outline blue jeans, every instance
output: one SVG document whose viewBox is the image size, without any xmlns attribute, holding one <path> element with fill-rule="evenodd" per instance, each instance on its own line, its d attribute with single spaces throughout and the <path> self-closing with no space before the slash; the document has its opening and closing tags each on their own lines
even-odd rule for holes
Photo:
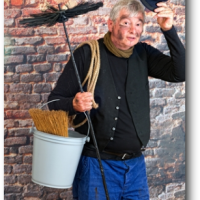
<svg viewBox="0 0 200 200">
<path fill-rule="evenodd" d="M 108 192 L 110 200 L 149 200 L 149 192 L 146 173 L 146 168 L 143 154 L 139 157 L 122 161 L 106 160 L 102 160 L 102 165 L 103 165 Z M 97 159 L 92 157 L 82 156 L 79 163 L 75 177 L 73 185 L 73 195 L 74 199 L 81 200 L 106 200 L 104 188 L 101 174 L 98 161 Z"/>
</svg>

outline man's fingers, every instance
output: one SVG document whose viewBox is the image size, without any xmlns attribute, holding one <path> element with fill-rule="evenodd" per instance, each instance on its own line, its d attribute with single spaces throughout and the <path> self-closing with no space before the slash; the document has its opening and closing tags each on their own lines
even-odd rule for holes
<svg viewBox="0 0 200 200">
<path fill-rule="evenodd" d="M 88 111 L 92 109 L 93 101 L 93 97 L 92 93 L 88 92 L 82 92 L 84 93 L 78 92 L 80 93 L 77 93 L 73 101 L 73 106 L 76 111 L 83 112 Z"/>
<path fill-rule="evenodd" d="M 168 7 L 167 3 L 163 2 L 158 2 L 156 5 L 159 7 L 163 6 L 164 7 Z"/>
<path fill-rule="evenodd" d="M 75 97 L 76 101 L 75 99 L 76 102 L 85 101 L 92 101 L 93 100 L 93 96 L 92 93 L 86 92 L 82 93 L 77 93 Z"/>
<path fill-rule="evenodd" d="M 173 9 L 168 5 L 170 4 L 163 2 L 161 2 L 157 3 L 157 5 L 158 7 L 153 11 L 157 13 L 165 10 L 171 10 L 173 13 Z"/>
<path fill-rule="evenodd" d="M 171 8 L 167 7 L 168 8 L 164 7 L 159 7 L 161 8 L 156 8 L 154 11 L 157 13 L 165 11 L 165 12 L 169 11 L 167 12 L 173 12 Z"/>
</svg>

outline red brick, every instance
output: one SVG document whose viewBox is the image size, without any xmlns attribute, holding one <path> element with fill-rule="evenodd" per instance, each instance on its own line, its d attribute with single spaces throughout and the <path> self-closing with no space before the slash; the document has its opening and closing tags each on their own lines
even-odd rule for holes
<svg viewBox="0 0 200 200">
<path fill-rule="evenodd" d="M 7 101 L 7 98 L 5 93 L 4 96 L 4 101 Z"/>
<path fill-rule="evenodd" d="M 17 176 L 12 175 L 10 176 L 11 175 L 5 176 L 4 174 L 3 179 L 3 183 L 4 185 L 9 184 L 7 185 L 12 184 L 13 184 L 17 182 Z"/>
<path fill-rule="evenodd" d="M 7 119 L 6 113 L 7 112 L 3 111 L 3 119 Z"/>
<path fill-rule="evenodd" d="M 4 128 L 4 138 L 6 138 L 8 133 L 8 129 L 6 128 Z"/>
<path fill-rule="evenodd" d="M 22 45 L 26 44 L 37 45 L 43 42 L 43 38 L 41 37 L 25 37 L 21 38 L 15 38 L 15 44 L 18 45 Z"/>
<path fill-rule="evenodd" d="M 90 27 L 69 27 L 68 30 L 68 34 L 71 34 L 69 35 L 74 34 L 78 35 L 87 34 L 96 34 L 97 32 L 97 28 L 92 26 L 88 26 Z M 65 36 L 64 29 L 62 26 L 60 29 L 59 27 L 59 35 L 61 35 Z"/>
<path fill-rule="evenodd" d="M 88 36 L 69 36 L 70 40 L 70 42 L 75 44 L 79 44 L 88 40 Z"/>
<path fill-rule="evenodd" d="M 9 194 L 5 194 L 4 196 L 4 200 L 15 200 L 16 195 L 13 193 Z"/>
<path fill-rule="evenodd" d="M 4 103 L 4 108 L 7 109 L 18 109 L 19 107 L 19 106 L 18 102 L 13 102 L 7 101 L 5 102 Z"/>
<path fill-rule="evenodd" d="M 8 0 L 7 2 L 5 1 L 4 1 L 4 10 L 8 8 L 9 4 Z"/>
<path fill-rule="evenodd" d="M 36 184 L 31 184 L 31 183 L 25 186 L 24 187 L 24 197 L 41 197 L 43 194 L 43 187 Z"/>
<path fill-rule="evenodd" d="M 27 55 L 27 61 L 30 63 L 36 62 L 40 62 L 45 61 L 45 55 L 41 54 L 37 55 Z"/>
<path fill-rule="evenodd" d="M 32 108 L 35 108 L 36 106 L 36 104 L 35 103 L 27 102 L 22 103 L 24 104 L 20 104 L 19 109 L 22 110 L 28 110 Z"/>
<path fill-rule="evenodd" d="M 64 37 L 60 37 L 56 36 L 58 37 L 46 37 L 44 38 L 46 43 L 49 45 L 56 44 L 62 44 L 66 43 L 66 39 Z"/>
<path fill-rule="evenodd" d="M 8 65 L 7 68 L 7 72 L 13 72 L 14 74 L 15 70 L 15 66 L 13 65 Z"/>
<path fill-rule="evenodd" d="M 61 63 L 55 63 L 53 67 L 54 69 L 54 71 L 59 72 L 62 70 L 62 66 Z"/>
<path fill-rule="evenodd" d="M 37 14 L 43 12 L 38 8 L 26 8 L 22 9 L 22 16 L 26 18 L 26 17 L 30 17 L 31 14 Z"/>
<path fill-rule="evenodd" d="M 44 93 L 46 94 L 41 94 L 42 98 L 42 102 L 47 102 L 48 101 L 49 93 Z"/>
<path fill-rule="evenodd" d="M 47 200 L 52 199 L 58 199 L 58 193 L 49 193 L 46 198 Z"/>
<path fill-rule="evenodd" d="M 7 97 L 8 100 L 11 101 L 26 102 L 36 102 L 34 103 L 40 102 L 41 98 L 39 94 L 8 94 Z"/>
<path fill-rule="evenodd" d="M 61 193 L 60 194 L 60 198 L 65 199 L 73 199 L 72 191 L 69 190 Z"/>
<path fill-rule="evenodd" d="M 53 27 L 44 27 L 46 28 L 42 27 L 37 28 L 35 30 L 35 34 L 38 35 L 44 35 L 42 34 L 47 35 L 56 35 L 57 33 L 57 28 Z"/>
<path fill-rule="evenodd" d="M 13 129 L 9 129 L 8 131 L 8 135 L 11 136 L 17 136 L 15 137 L 21 136 L 25 136 L 31 134 L 29 133 L 30 129 L 28 128 L 15 128 Z"/>
<path fill-rule="evenodd" d="M 11 87 L 7 84 L 4 84 L 4 93 L 8 93 L 9 91 L 9 87 Z"/>
<path fill-rule="evenodd" d="M 23 119 L 30 118 L 30 116 L 27 110 L 9 110 L 7 111 L 6 112 L 6 119 L 14 119 L 12 118 Z"/>
<path fill-rule="evenodd" d="M 19 74 L 16 74 L 12 75 L 4 75 L 4 81 L 5 83 L 18 82 L 20 81 L 20 75 Z"/>
<path fill-rule="evenodd" d="M 30 174 L 32 169 L 32 165 L 26 164 L 17 164 L 13 166 L 13 173 L 18 174 L 24 173 L 24 172 L 28 174 Z"/>
<path fill-rule="evenodd" d="M 5 34 L 7 35 L 16 36 L 32 36 L 34 33 L 34 29 L 32 28 L 10 28 L 10 30 L 9 28 Z"/>
<path fill-rule="evenodd" d="M 99 33 L 101 34 L 103 34 L 107 33 L 108 29 L 108 27 L 106 26 L 100 26 L 99 29 Z"/>
<path fill-rule="evenodd" d="M 49 74 L 44 74 L 44 77 L 47 82 L 56 82 L 61 74 L 62 73 L 47 73 Z"/>
<path fill-rule="evenodd" d="M 34 67 L 35 71 L 39 73 L 42 72 L 46 72 L 52 69 L 52 67 L 51 63 L 46 63 L 44 64 L 40 64 L 34 65 Z"/>
<path fill-rule="evenodd" d="M 37 6 L 39 2 L 39 0 L 26 0 L 25 2 L 25 6 Z"/>
<path fill-rule="evenodd" d="M 40 54 L 53 54 L 54 52 L 54 46 L 50 46 L 46 45 L 44 46 L 38 46 L 37 48 L 37 52 Z"/>
<path fill-rule="evenodd" d="M 33 91 L 34 89 L 34 93 L 46 93 L 51 92 L 52 88 L 51 89 L 51 84 L 47 83 L 43 83 L 41 84 L 34 84 Z"/>
<path fill-rule="evenodd" d="M 33 145 L 33 136 L 30 136 L 30 144 Z"/>
<path fill-rule="evenodd" d="M 4 122 L 4 127 L 9 128 L 15 127 L 19 124 L 13 119 L 5 119 Z"/>
<path fill-rule="evenodd" d="M 55 53 L 59 53 L 69 51 L 69 47 L 68 44 L 64 44 L 60 45 L 56 45 L 55 48 Z M 72 52 L 74 50 L 76 46 L 75 45 L 71 45 Z"/>
<path fill-rule="evenodd" d="M 4 56 L 4 64 L 12 64 L 23 63 L 24 61 L 24 56 L 22 55 L 17 55 L 13 56 Z"/>
<path fill-rule="evenodd" d="M 42 197 L 43 194 L 43 190 L 41 189 L 34 190 L 32 189 L 28 189 L 30 190 L 25 190 L 24 193 L 24 197 L 39 197 L 38 198 Z M 25 198 L 27 199 L 29 198 Z M 34 199 L 36 198 L 32 198 Z"/>
<path fill-rule="evenodd" d="M 12 168 L 14 168 L 10 165 L 4 165 L 4 173 L 6 174 L 10 174 L 12 172 Z"/>
<path fill-rule="evenodd" d="M 24 83 L 33 82 L 38 82 L 42 81 L 42 77 L 41 74 L 24 74 L 26 75 L 21 75 L 21 82 L 26 82 Z"/>
<path fill-rule="evenodd" d="M 9 147 L 4 147 L 4 155 L 9 154 Z"/>
<path fill-rule="evenodd" d="M 180 16 L 181 15 L 185 15 L 185 8 L 184 8 L 179 7 L 175 9 L 175 13 Z"/>
<path fill-rule="evenodd" d="M 13 138 L 8 138 L 4 140 L 4 145 L 6 146 L 21 145 L 26 144 L 27 140 L 27 138 L 25 137 L 11 137 Z"/>
<path fill-rule="evenodd" d="M 13 45 L 15 44 L 15 39 L 14 39 L 10 37 L 4 37 L 4 46 Z"/>
<path fill-rule="evenodd" d="M 46 57 L 48 62 L 53 62 L 66 61 L 67 59 L 67 55 L 65 54 L 55 54 L 51 55 L 47 55 L 47 57 Z"/>
<path fill-rule="evenodd" d="M 13 26 L 15 22 L 14 19 L 15 18 L 11 18 L 9 19 L 4 19 L 4 25 L 5 27 L 12 26 Z"/>
<path fill-rule="evenodd" d="M 18 120 L 19 126 L 20 127 L 28 127 L 32 126 L 32 121 L 33 123 L 32 119 L 27 119 L 25 120 Z"/>
<path fill-rule="evenodd" d="M 85 26 L 89 24 L 89 18 L 87 17 L 77 17 L 79 18 L 74 18 L 73 21 L 74 21 L 73 25 L 76 26 Z"/>
<path fill-rule="evenodd" d="M 16 73 L 30 72 L 33 71 L 33 67 L 32 64 L 24 64 L 20 65 L 17 65 L 16 68 Z"/>
<path fill-rule="evenodd" d="M 4 156 L 4 163 L 9 164 L 18 163 L 16 164 L 21 164 L 23 160 L 23 156 L 19 155 L 15 156 Z"/>
<path fill-rule="evenodd" d="M 21 154 L 32 153 L 33 149 L 33 146 L 31 145 L 25 145 L 27 146 L 23 146 L 19 147 L 19 154 Z"/>
<path fill-rule="evenodd" d="M 28 185 L 26 184 L 31 183 L 31 180 L 32 176 L 30 175 L 22 174 L 24 175 L 19 175 L 18 178 L 18 182 L 23 185 Z"/>
<path fill-rule="evenodd" d="M 20 83 L 18 84 L 11 84 L 10 87 L 10 92 L 13 93 L 20 93 L 18 92 L 29 93 L 30 94 L 32 90 L 32 85 L 30 84 L 26 84 Z"/>
<path fill-rule="evenodd" d="M 10 153 L 13 154 L 18 154 L 18 147 L 14 146 L 15 147 L 10 147 Z"/>
<path fill-rule="evenodd" d="M 32 155 L 25 155 L 23 161 L 25 163 L 30 163 L 31 165 L 32 161 Z"/>
<path fill-rule="evenodd" d="M 21 14 L 21 10 L 19 9 L 8 9 L 4 10 L 4 17 L 9 19 L 10 18 L 15 18 L 20 16 Z"/>
<path fill-rule="evenodd" d="M 104 17 L 98 16 L 94 16 L 93 15 L 92 20 L 95 24 L 106 25 L 107 25 L 107 21 Z"/>
<path fill-rule="evenodd" d="M 35 53 L 36 51 L 35 47 L 18 46 L 14 47 L 5 47 L 5 54 L 9 54 L 7 55 L 13 54 L 11 55 L 16 54 L 26 54 Z"/>
<path fill-rule="evenodd" d="M 19 6 L 23 4 L 23 0 L 10 0 L 12 6 Z"/>
<path fill-rule="evenodd" d="M 101 7 L 96 11 L 94 11 L 90 12 L 90 15 L 109 15 L 111 8 Z"/>
<path fill-rule="evenodd" d="M 23 188 L 20 186 L 4 186 L 4 189 L 5 193 L 18 193 L 22 192 Z"/>
<path fill-rule="evenodd" d="M 8 35 L 9 28 L 4 28 L 4 35 Z"/>
<path fill-rule="evenodd" d="M 4 75 L 7 71 L 7 68 L 8 67 L 4 66 Z"/>
</svg>

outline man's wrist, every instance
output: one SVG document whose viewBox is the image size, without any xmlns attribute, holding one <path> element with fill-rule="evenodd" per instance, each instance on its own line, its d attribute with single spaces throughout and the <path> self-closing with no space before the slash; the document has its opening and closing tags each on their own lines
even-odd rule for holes
<svg viewBox="0 0 200 200">
<path fill-rule="evenodd" d="M 162 31 L 166 32 L 167 31 L 171 30 L 173 28 L 173 24 L 171 27 L 167 28 L 162 28 L 161 26 Z"/>
</svg>

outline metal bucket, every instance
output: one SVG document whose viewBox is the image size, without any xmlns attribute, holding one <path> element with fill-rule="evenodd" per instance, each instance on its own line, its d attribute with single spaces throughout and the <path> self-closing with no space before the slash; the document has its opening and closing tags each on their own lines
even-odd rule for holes
<svg viewBox="0 0 200 200">
<path fill-rule="evenodd" d="M 87 138 L 87 136 L 71 130 L 69 130 L 69 137 L 64 137 L 50 134 L 35 130 L 34 128 L 33 151 L 32 176 L 32 182 L 45 186 L 53 188 L 68 188 L 72 187 L 72 185 L 78 165 L 83 148 Z"/>
</svg>

